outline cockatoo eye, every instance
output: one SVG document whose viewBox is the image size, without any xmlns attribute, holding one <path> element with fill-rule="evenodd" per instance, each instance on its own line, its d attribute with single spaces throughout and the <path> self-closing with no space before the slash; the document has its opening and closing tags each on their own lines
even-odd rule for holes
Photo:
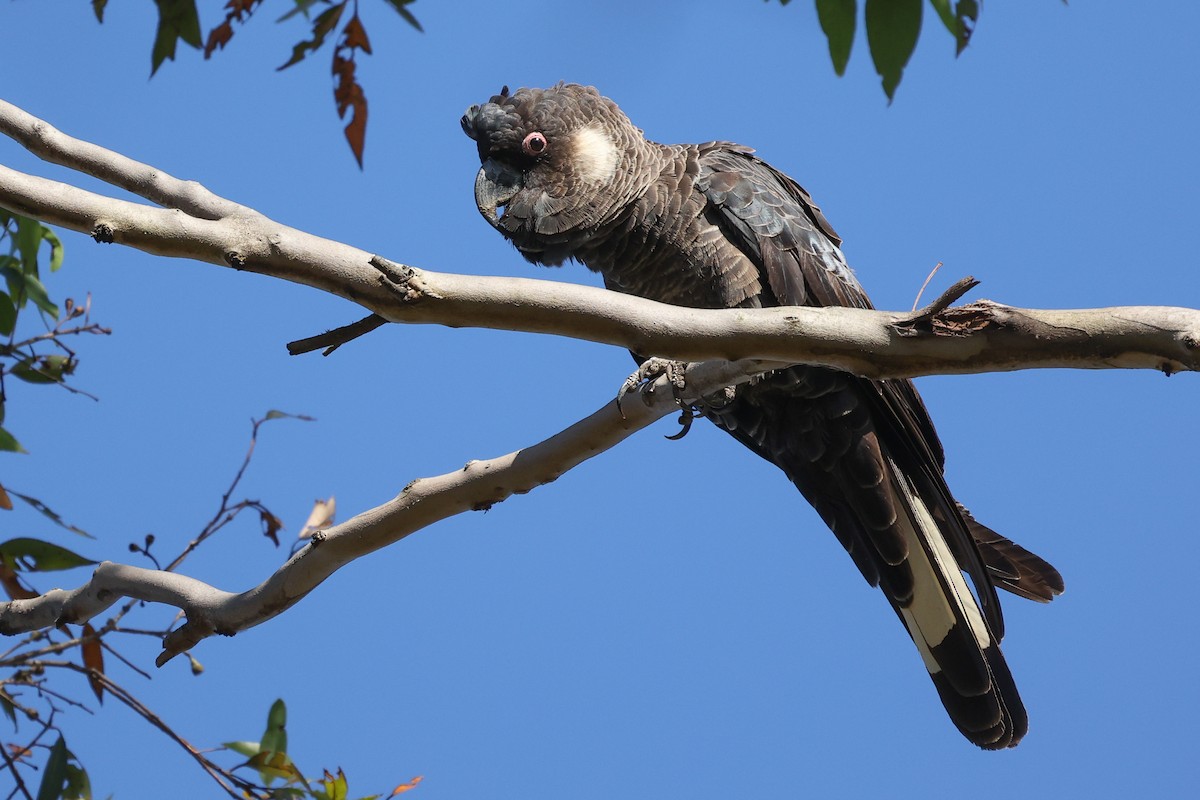
<svg viewBox="0 0 1200 800">
<path fill-rule="evenodd" d="M 522 143 L 522 149 L 525 154 L 531 156 L 538 156 L 544 153 L 547 147 L 547 141 L 545 136 L 540 132 L 535 131 L 528 134 L 524 139 Z"/>
</svg>

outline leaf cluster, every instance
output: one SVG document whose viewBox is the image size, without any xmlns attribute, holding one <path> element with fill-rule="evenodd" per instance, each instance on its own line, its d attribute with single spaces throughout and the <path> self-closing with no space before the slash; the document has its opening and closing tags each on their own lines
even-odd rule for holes
<svg viewBox="0 0 1200 800">
<path fill-rule="evenodd" d="M 905 68 L 915 49 L 921 30 L 924 0 L 865 0 L 863 15 L 868 45 L 875 68 L 882 80 L 882 87 L 890 102 L 894 97 Z M 828 42 L 831 59 L 836 73 L 842 77 L 848 64 L 855 36 L 859 12 L 857 0 L 815 0 L 819 22 Z M 953 36 L 957 54 L 961 54 L 969 42 L 980 13 L 980 0 L 929 0 L 949 33 Z"/>
<path fill-rule="evenodd" d="M 334 78 L 334 100 L 339 118 L 345 119 L 349 111 L 350 119 L 344 130 L 347 141 L 360 167 L 363 163 L 367 117 L 367 102 L 365 92 L 357 79 L 355 58 L 359 52 L 371 55 L 371 50 L 366 27 L 360 14 L 358 0 L 292 0 L 292 7 L 276 21 L 284 22 L 299 16 L 310 22 L 309 36 L 294 45 L 289 59 L 277 69 L 282 70 L 299 63 L 322 48 L 331 34 L 338 30 L 337 42 L 333 50 L 331 72 Z M 227 0 L 224 19 L 203 36 L 196 0 L 156 0 L 158 24 L 151 52 L 151 76 L 168 60 L 175 60 L 178 42 L 202 51 L 206 60 L 229 45 L 235 35 L 234 23 L 245 26 L 262 6 L 264 0 Z M 424 29 L 408 7 L 416 0 L 384 0 L 407 24 L 419 32 Z M 93 0 L 93 10 L 98 21 L 102 23 L 108 0 Z"/>
<path fill-rule="evenodd" d="M 349 119 L 343 132 L 360 169 L 363 165 L 367 119 L 367 97 L 357 75 L 356 55 L 372 53 L 365 22 L 359 11 L 359 0 L 291 0 L 291 7 L 277 22 L 301 18 L 308 22 L 309 34 L 293 45 L 291 55 L 278 69 L 293 67 L 321 49 L 336 31 L 331 63 L 334 104 L 340 119 Z M 871 58 L 889 102 L 893 100 L 921 32 L 925 0 L 864 0 L 861 15 Z M 155 0 L 159 20 L 151 52 L 151 75 L 166 61 L 175 59 L 179 42 L 202 51 L 206 60 L 229 45 L 235 36 L 235 25 L 246 25 L 262 7 L 264 0 L 227 0 L 223 19 L 204 36 L 196 0 Z M 819 24 L 827 39 L 832 64 L 838 76 L 844 75 L 853 48 L 860 17 L 859 0 L 814 0 Z M 928 0 L 954 41 L 957 55 L 967 47 L 978 21 L 982 0 Z M 423 27 L 409 8 L 416 0 L 382 0 L 412 28 L 422 33 Z M 92 0 L 96 19 L 102 23 L 107 0 Z M 791 0 L 778 0 L 785 7 Z"/>
<path fill-rule="evenodd" d="M 258 741 L 237 741 L 224 743 L 225 748 L 247 758 L 236 769 L 246 768 L 256 771 L 262 796 L 271 800 L 349 800 L 348 779 L 340 767 L 335 774 L 325 769 L 320 779 L 307 779 L 287 753 L 287 710 L 283 699 L 277 699 L 269 709 L 265 731 Z M 423 776 L 416 776 L 408 782 L 398 785 L 385 797 L 392 798 L 413 789 L 423 780 Z M 384 795 L 375 794 L 362 797 L 357 800 L 380 800 Z"/>
<path fill-rule="evenodd" d="M 98 630 L 86 623 L 74 630 L 65 624 L 26 636 L 0 654 L 0 710 L 12 725 L 14 738 L 20 734 L 23 721 L 34 729 L 19 742 L 0 743 L 0 768 L 14 779 L 14 795 L 43 800 L 92 800 L 91 780 L 81 762 L 68 748 L 59 717 L 65 709 L 87 707 L 63 691 L 54 675 L 65 670 L 84 675 L 98 703 L 113 696 L 182 745 L 232 797 L 269 798 L 309 797 L 315 800 L 348 800 L 346 775 L 325 773 L 321 781 L 293 783 L 299 773 L 286 755 L 285 710 L 281 700 L 273 707 L 266 734 L 248 763 L 259 769 L 262 786 L 235 777 L 233 773 L 202 756 L 107 673 L 106 652 L 148 678 L 119 654 L 111 640 L 118 635 L 148 635 L 161 638 L 167 631 L 130 629 L 120 623 L 136 604 L 129 602 Z M 5 378 L 10 376 L 32 384 L 64 384 L 76 365 L 76 355 L 63 341 L 64 337 L 82 332 L 109 333 L 85 320 L 88 308 L 66 300 L 60 309 L 41 281 L 43 265 L 55 272 L 63 262 L 63 246 L 55 233 L 39 222 L 0 210 L 0 261 L 5 283 L 0 293 L 0 334 L 8 338 L 0 347 L 0 416 L 3 420 Z M 98 563 L 64 546 L 32 536 L 20 535 L 0 541 L 0 589 L 13 601 L 41 595 L 27 582 L 38 574 L 91 566 Z M 165 570 L 176 569 L 193 550 L 246 511 L 257 513 L 264 534 L 277 548 L 283 523 L 258 500 L 233 500 L 233 495 L 250 461 L 260 425 L 283 418 L 306 420 L 311 418 L 272 410 L 254 423 L 250 449 L 211 520 Z M 40 499 L 0 484 L 0 510 L 12 511 L 17 501 L 30 507 L 56 526 L 76 536 L 93 539 L 86 531 L 69 523 Z M 46 330 L 40 334 L 18 336 L 22 314 L 33 309 Z M 150 534 L 128 547 L 163 569 L 152 551 L 156 538 Z M 309 526 L 330 524 L 332 500 L 319 502 Z M 0 427 L 0 451 L 25 452 L 13 436 Z M 38 754 L 46 752 L 36 789 L 25 780 L 36 775 Z M 193 675 L 200 675 L 204 668 L 189 655 Z M 419 782 L 419 778 L 394 791 L 393 796 Z M 285 786 L 270 788 L 269 783 L 283 777 Z"/>
<path fill-rule="evenodd" d="M 12 776 L 22 796 L 35 797 L 24 777 L 34 774 L 37 753 L 45 751 L 37 800 L 91 800 L 90 778 L 80 761 L 68 749 L 59 715 L 71 708 L 86 709 L 84 704 L 65 693 L 55 675 L 65 671 L 83 674 L 98 702 L 114 697 L 183 747 L 230 797 L 266 800 L 350 800 L 345 772 L 323 770 L 321 779 L 308 780 L 287 753 L 286 706 L 280 699 L 271 706 L 265 731 L 257 742 L 228 742 L 226 749 L 247 759 L 240 764 L 224 767 L 191 745 L 107 673 L 106 658 L 111 655 L 143 677 L 150 678 L 117 651 L 118 636 L 143 635 L 162 639 L 169 631 L 132 628 L 122 621 L 139 604 L 130 600 L 98 629 L 87 623 L 74 630 L 63 623 L 49 630 L 30 633 L 0 655 L 0 710 L 12 724 L 14 735 L 20 735 L 22 723 L 33 723 L 34 731 L 19 744 L 0 745 L 6 760 L 0 769 Z M 263 535 L 278 547 L 282 522 L 259 501 L 233 498 L 250 462 L 261 425 L 277 419 L 312 420 L 308 417 L 272 410 L 252 422 L 252 438 L 246 455 L 224 495 L 215 514 L 179 555 L 164 565 L 153 552 L 156 540 L 152 533 L 128 547 L 163 570 L 174 570 L 198 547 L 246 511 L 259 516 Z M 90 566 L 96 562 L 62 546 L 23 535 L 0 542 L 0 586 L 11 599 L 34 598 L 40 593 L 23 582 L 36 574 Z M 11 509 L 13 497 L 30 505 L 55 524 L 75 534 L 93 538 L 64 520 L 38 499 L 0 488 L 0 506 Z M 333 500 L 318 501 L 297 541 L 304 541 L 313 531 L 332 524 Z M 415 787 L 422 779 L 418 777 L 396 787 L 388 797 L 393 797 Z M 188 653 L 193 676 L 202 674 L 204 668 Z M 246 769 L 253 771 L 255 779 L 240 778 L 235 772 Z M 359 800 L 378 800 L 378 793 Z"/>
</svg>

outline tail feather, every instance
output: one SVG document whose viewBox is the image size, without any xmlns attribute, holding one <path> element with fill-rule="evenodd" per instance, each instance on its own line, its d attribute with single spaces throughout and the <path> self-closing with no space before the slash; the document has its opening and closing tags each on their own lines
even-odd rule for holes
<svg viewBox="0 0 1200 800">
<path fill-rule="evenodd" d="M 869 583 L 880 588 L 913 639 L 951 721 L 969 741 L 986 750 L 1013 747 L 1027 732 L 1027 715 L 999 646 L 1004 624 L 992 580 L 1009 580 L 1025 587 L 1022 569 L 1048 576 L 1031 555 L 981 526 L 973 527 L 957 506 L 943 480 L 941 451 L 916 392 L 908 382 L 868 382 L 831 370 L 794 366 L 741 389 L 735 401 L 706 409 L 706 415 L 749 448 L 779 466 L 825 520 Z"/>
<path fill-rule="evenodd" d="M 993 647 L 984 651 L 998 690 L 974 696 L 964 695 L 954 689 L 942 675 L 931 673 L 931 677 L 941 699 L 953 723 L 965 737 L 983 749 L 996 750 L 1015 746 L 1028 731 L 1028 718 L 1009 670 L 998 647 Z"/>
<path fill-rule="evenodd" d="M 1040 602 L 1050 602 L 1056 596 L 1063 593 L 1065 586 L 1061 573 L 1048 562 L 974 519 L 966 508 L 958 503 L 958 508 L 977 546 L 984 563 L 996 586 L 1022 597 Z"/>
<path fill-rule="evenodd" d="M 896 610 L 917 647 L 949 716 L 965 737 L 983 749 L 1001 749 L 1015 745 L 1027 731 L 1027 715 L 999 645 L 961 571 L 948 542 L 924 502 L 898 468 L 889 460 L 895 491 L 905 512 L 897 523 L 903 527 L 908 546 L 908 564 L 913 576 L 913 597 L 907 604 L 896 603 Z"/>
</svg>

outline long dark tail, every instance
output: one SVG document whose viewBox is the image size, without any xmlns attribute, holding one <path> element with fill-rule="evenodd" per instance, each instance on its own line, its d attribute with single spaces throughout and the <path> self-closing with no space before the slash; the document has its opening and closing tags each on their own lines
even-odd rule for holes
<svg viewBox="0 0 1200 800">
<path fill-rule="evenodd" d="M 908 544 L 907 563 L 913 579 L 911 600 L 901 603 L 888 596 L 917 647 L 951 720 L 967 739 L 984 749 L 1002 749 L 1016 745 L 1028 730 L 1028 718 L 1011 673 L 1000 650 L 998 637 L 994 635 L 967 583 L 942 530 L 910 481 L 889 461 L 890 477 L 898 508 L 904 510 L 897 520 Z"/>
<path fill-rule="evenodd" d="M 954 724 L 970 742 L 988 750 L 1014 746 L 1027 731 L 1027 715 L 999 646 L 1004 624 L 993 584 L 1040 598 L 1062 581 L 1048 564 L 970 519 L 955 502 L 943 480 L 941 449 L 918 396 L 908 382 L 871 383 L 836 371 L 794 366 L 741 389 L 733 403 L 706 409 L 706 415 L 748 447 L 781 468 L 825 520 L 869 583 L 880 588 L 908 631 Z"/>
</svg>

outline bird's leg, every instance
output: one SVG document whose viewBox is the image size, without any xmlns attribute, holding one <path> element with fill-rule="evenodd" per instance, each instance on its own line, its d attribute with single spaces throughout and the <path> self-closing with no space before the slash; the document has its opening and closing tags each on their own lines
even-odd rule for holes
<svg viewBox="0 0 1200 800">
<path fill-rule="evenodd" d="M 658 378 L 666 376 L 674 398 L 681 408 L 681 415 L 679 419 L 681 429 L 678 433 L 665 437 L 672 440 L 681 439 L 689 430 L 696 413 L 692 406 L 684 401 L 683 392 L 686 386 L 686 370 L 689 363 L 653 357 L 643 362 L 638 369 L 625 380 L 619 391 L 616 400 L 619 411 L 623 399 L 632 392 L 637 391 L 641 394 L 643 401 L 649 404 L 655 390 L 654 386 Z"/>
</svg>

